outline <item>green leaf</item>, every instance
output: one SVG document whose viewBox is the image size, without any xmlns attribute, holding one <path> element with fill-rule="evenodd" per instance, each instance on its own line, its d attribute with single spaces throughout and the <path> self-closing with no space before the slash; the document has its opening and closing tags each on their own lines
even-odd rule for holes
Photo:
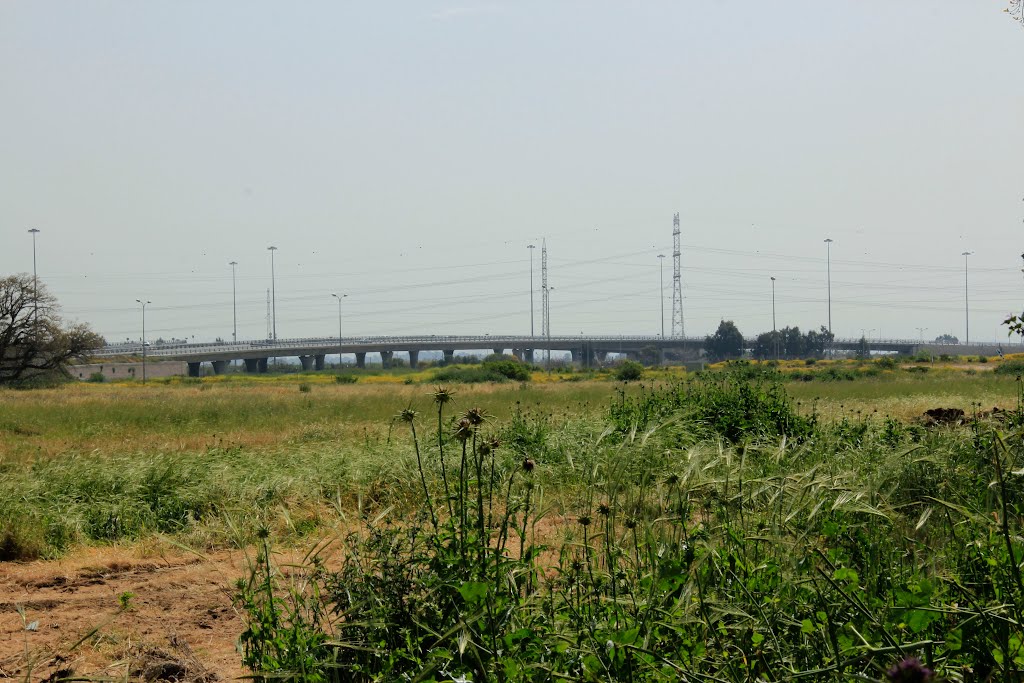
<svg viewBox="0 0 1024 683">
<path fill-rule="evenodd" d="M 488 583 L 471 581 L 467 581 L 460 587 L 459 591 L 466 603 L 470 604 L 474 604 L 481 601 L 487 594 L 490 587 Z"/>
<path fill-rule="evenodd" d="M 806 634 L 810 634 L 814 632 L 815 628 L 813 622 L 809 619 L 803 619 L 801 623 L 801 629 L 802 633 Z"/>
<path fill-rule="evenodd" d="M 758 645 L 764 641 L 764 635 L 756 632 L 752 634 L 752 642 L 754 645 Z"/>
<path fill-rule="evenodd" d="M 962 646 L 962 629 L 954 629 L 947 634 L 946 639 L 946 648 L 955 652 L 961 650 Z"/>
</svg>

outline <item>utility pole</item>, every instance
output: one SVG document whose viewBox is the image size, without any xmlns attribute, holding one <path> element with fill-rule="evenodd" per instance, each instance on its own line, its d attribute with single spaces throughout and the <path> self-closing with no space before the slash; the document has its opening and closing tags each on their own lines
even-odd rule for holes
<svg viewBox="0 0 1024 683">
<path fill-rule="evenodd" d="M 269 288 L 266 291 L 266 339 L 271 340 L 273 335 L 272 328 L 272 319 L 271 296 L 271 292 Z"/>
<path fill-rule="evenodd" d="M 237 306 L 236 283 L 236 266 L 239 264 L 235 261 L 231 261 L 229 264 L 232 268 L 233 301 L 233 342 L 237 343 Z"/>
<path fill-rule="evenodd" d="M 276 288 L 274 266 L 274 253 L 278 248 L 275 246 L 269 246 L 268 249 L 271 253 L 272 286 L 271 288 L 272 296 L 272 338 L 275 342 L 277 340 L 276 329 Z"/>
<path fill-rule="evenodd" d="M 919 343 L 923 343 L 923 332 L 929 329 L 930 328 L 924 327 L 916 327 L 916 328 L 919 332 Z"/>
<path fill-rule="evenodd" d="M 342 363 L 342 299 L 347 297 L 347 294 L 342 294 L 332 293 L 331 296 L 337 299 L 338 307 L 338 330 L 339 352 L 339 359 L 338 366 L 340 371 Z"/>
<path fill-rule="evenodd" d="M 776 321 L 775 294 L 775 286 L 776 278 L 773 276 L 771 276 L 772 304 L 772 310 L 773 332 L 777 332 Z"/>
<path fill-rule="evenodd" d="M 534 337 L 534 297 L 533 274 L 533 256 L 535 248 L 535 244 L 530 244 L 526 246 L 530 251 L 530 330 L 530 334 L 531 338 Z"/>
<path fill-rule="evenodd" d="M 664 278 L 663 278 L 665 254 L 660 254 L 656 257 L 659 259 L 659 277 L 660 283 L 659 292 L 661 321 L 661 338 L 665 339 L 665 317 L 664 294 Z"/>
<path fill-rule="evenodd" d="M 973 254 L 975 252 L 969 251 L 965 251 L 961 254 L 964 256 L 965 264 L 965 345 L 969 345 L 969 301 L 968 278 L 968 256 Z"/>
<path fill-rule="evenodd" d="M 685 335 L 681 281 L 681 251 L 680 238 L 681 234 L 679 212 L 673 216 L 673 293 L 672 326 L 671 335 L 682 339 Z"/>
<path fill-rule="evenodd" d="M 145 315 L 146 305 L 150 304 L 150 301 L 143 301 L 140 299 L 135 300 L 142 305 L 142 310 L 142 381 L 145 385 L 147 378 L 147 364 L 146 366 L 147 357 L 145 325 Z"/>
<path fill-rule="evenodd" d="M 826 245 L 827 255 L 827 288 L 828 310 L 828 330 L 830 335 L 829 344 L 829 356 L 832 357 L 832 332 L 831 309 L 831 290 L 830 267 L 830 247 L 833 240 L 827 237 L 824 241 Z"/>
<path fill-rule="evenodd" d="M 548 283 L 546 237 L 542 242 L 542 262 L 541 266 L 542 274 L 542 333 L 546 338 L 548 347 L 546 350 L 546 367 L 550 370 L 550 293 Z"/>
<path fill-rule="evenodd" d="M 33 258 L 33 281 L 34 317 L 33 323 L 38 324 L 38 287 L 37 280 L 36 257 L 36 236 L 40 231 L 39 229 L 34 228 L 27 230 L 32 236 Z"/>
</svg>

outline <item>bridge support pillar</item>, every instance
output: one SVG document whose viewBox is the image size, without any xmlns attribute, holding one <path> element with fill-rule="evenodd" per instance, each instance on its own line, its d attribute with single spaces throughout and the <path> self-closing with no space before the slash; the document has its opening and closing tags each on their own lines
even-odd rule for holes
<svg viewBox="0 0 1024 683">
<path fill-rule="evenodd" d="M 365 368 L 365 364 L 366 352 L 356 352 L 355 354 L 356 360 L 356 364 L 357 368 Z M 339 361 L 340 364 L 340 358 Z"/>
<path fill-rule="evenodd" d="M 608 353 L 607 351 L 594 351 L 594 355 L 598 363 L 603 364 L 606 360 Z"/>
<path fill-rule="evenodd" d="M 525 349 L 525 360 L 531 364 L 535 362 L 535 353 L 534 349 Z"/>
<path fill-rule="evenodd" d="M 380 354 L 383 368 L 386 369 L 390 368 L 392 364 L 392 360 L 394 353 L 393 351 L 380 351 Z"/>
<path fill-rule="evenodd" d="M 213 368 L 214 374 L 219 375 L 223 374 L 226 372 L 228 361 L 224 360 L 215 360 L 211 362 Z"/>
<path fill-rule="evenodd" d="M 314 369 L 320 371 L 324 370 L 325 366 L 325 354 L 318 354 L 314 356 Z"/>
<path fill-rule="evenodd" d="M 259 358 L 258 361 L 258 373 L 268 373 L 268 368 L 269 358 Z"/>
<path fill-rule="evenodd" d="M 505 349 L 501 348 L 494 348 L 492 350 L 495 355 L 503 355 Z"/>
<path fill-rule="evenodd" d="M 244 358 L 245 369 L 246 373 L 255 373 L 259 372 L 259 359 L 253 358 Z"/>
<path fill-rule="evenodd" d="M 188 377 L 201 377 L 201 362 L 188 362 Z"/>
<path fill-rule="evenodd" d="M 303 371 L 307 371 L 312 370 L 314 358 L 308 355 L 298 357 Z"/>
<path fill-rule="evenodd" d="M 453 349 L 444 349 L 443 351 L 444 365 L 451 365 L 454 361 L 454 353 L 455 353 Z"/>
<path fill-rule="evenodd" d="M 513 348 L 512 351 L 513 356 L 522 362 L 524 359 L 524 350 L 522 349 Z"/>
<path fill-rule="evenodd" d="M 418 368 L 418 362 L 419 350 L 411 350 L 408 352 L 409 356 L 409 367 L 413 369 Z"/>
</svg>

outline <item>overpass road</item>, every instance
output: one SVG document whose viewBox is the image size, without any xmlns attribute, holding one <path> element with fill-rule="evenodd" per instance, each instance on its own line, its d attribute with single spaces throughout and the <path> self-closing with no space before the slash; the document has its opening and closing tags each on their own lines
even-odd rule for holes
<svg viewBox="0 0 1024 683">
<path fill-rule="evenodd" d="M 668 338 L 637 335 L 587 335 L 536 337 L 517 335 L 475 335 L 463 336 L 419 335 L 418 336 L 328 337 L 207 343 L 146 345 L 146 355 L 153 359 L 186 361 L 191 376 L 200 376 L 203 362 L 211 363 L 215 373 L 224 372 L 231 361 L 243 360 L 248 372 L 266 372 L 269 358 L 297 357 L 304 369 L 323 369 L 326 354 L 354 354 L 358 367 L 364 367 L 367 353 L 380 354 L 383 365 L 389 367 L 396 352 L 408 354 L 410 367 L 416 367 L 422 351 L 441 351 L 447 361 L 451 361 L 456 351 L 487 351 L 495 353 L 510 351 L 518 357 L 532 362 L 536 351 L 569 351 L 574 362 L 587 366 L 603 362 L 610 352 L 635 358 L 654 349 L 661 355 L 666 351 L 684 352 L 696 357 L 704 351 L 705 337 Z M 868 340 L 868 347 L 874 352 L 909 354 L 925 351 L 935 354 L 964 355 L 994 355 L 1010 348 L 1009 344 L 944 345 L 904 339 Z M 97 359 L 142 354 L 142 345 L 137 343 L 107 345 L 94 354 Z M 861 348 L 862 339 L 835 339 L 831 347 L 835 351 L 855 351 Z M 754 348 L 755 338 L 746 339 L 747 348 Z"/>
</svg>

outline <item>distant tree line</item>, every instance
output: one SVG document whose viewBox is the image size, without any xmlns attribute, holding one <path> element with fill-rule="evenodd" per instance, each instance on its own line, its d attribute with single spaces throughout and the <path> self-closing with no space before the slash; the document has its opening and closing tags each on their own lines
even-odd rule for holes
<svg viewBox="0 0 1024 683">
<path fill-rule="evenodd" d="M 760 359 L 787 359 L 817 357 L 823 356 L 835 336 L 824 326 L 802 333 L 798 327 L 787 327 L 777 331 L 766 332 L 758 335 L 751 349 L 747 349 L 745 338 L 733 321 L 722 320 L 715 334 L 705 337 L 705 352 L 710 360 L 718 361 L 741 357 L 749 350 L 754 357 Z"/>
<path fill-rule="evenodd" d="M 780 330 L 767 332 L 758 335 L 755 345 L 752 351 L 755 357 L 761 359 L 790 359 L 816 357 L 823 356 L 830 343 L 834 340 L 834 335 L 824 325 L 817 330 L 810 330 L 803 334 L 798 327 L 787 327 Z"/>
</svg>

